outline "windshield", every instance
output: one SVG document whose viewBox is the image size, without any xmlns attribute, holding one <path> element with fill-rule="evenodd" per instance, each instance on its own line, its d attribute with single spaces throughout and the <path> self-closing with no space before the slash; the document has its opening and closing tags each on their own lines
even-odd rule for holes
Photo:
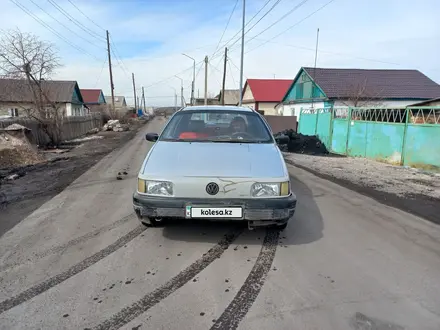
<svg viewBox="0 0 440 330">
<path fill-rule="evenodd" d="M 204 142 L 259 143 L 273 143 L 273 139 L 272 135 L 258 114 L 254 112 L 244 111 L 236 111 L 204 109 L 206 110 L 183 111 L 179 112 L 173 117 L 165 128 L 160 138 L 161 141 L 191 141 Z"/>
</svg>

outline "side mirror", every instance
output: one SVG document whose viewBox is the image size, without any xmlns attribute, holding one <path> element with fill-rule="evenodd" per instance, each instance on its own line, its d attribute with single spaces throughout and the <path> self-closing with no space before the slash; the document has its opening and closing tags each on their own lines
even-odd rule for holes
<svg viewBox="0 0 440 330">
<path fill-rule="evenodd" d="M 146 140 L 152 142 L 156 142 L 158 139 L 159 135 L 156 133 L 147 133 L 146 136 Z"/>
<path fill-rule="evenodd" d="M 275 139 L 276 143 L 280 145 L 288 144 L 290 140 L 290 138 L 286 135 L 278 135 L 280 136 L 276 136 Z"/>
</svg>

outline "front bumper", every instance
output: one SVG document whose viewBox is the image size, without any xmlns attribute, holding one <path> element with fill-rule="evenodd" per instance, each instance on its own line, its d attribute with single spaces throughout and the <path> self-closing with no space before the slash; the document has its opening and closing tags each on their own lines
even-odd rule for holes
<svg viewBox="0 0 440 330">
<path fill-rule="evenodd" d="M 133 195 L 133 203 L 134 209 L 139 218 L 145 217 L 150 218 L 185 218 L 185 210 L 187 205 L 193 205 L 211 207 L 235 207 L 239 206 L 243 208 L 243 218 L 239 219 L 245 221 L 267 221 L 280 224 L 288 221 L 294 214 L 297 202 L 296 197 L 293 193 L 286 197 L 271 199 L 212 199 L 198 198 L 190 199 L 167 197 L 155 197 L 138 194 L 136 191 Z M 210 217 L 208 220 L 217 220 Z"/>
</svg>

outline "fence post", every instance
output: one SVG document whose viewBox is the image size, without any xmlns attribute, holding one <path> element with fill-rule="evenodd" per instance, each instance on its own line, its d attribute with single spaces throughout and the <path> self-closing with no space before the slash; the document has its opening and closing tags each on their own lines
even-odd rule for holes
<svg viewBox="0 0 440 330">
<path fill-rule="evenodd" d="M 318 122 L 319 114 L 319 109 L 316 110 L 315 126 L 315 130 L 314 135 L 317 135 Z"/>
<path fill-rule="evenodd" d="M 348 148 L 350 133 L 351 129 L 352 113 L 352 107 L 349 107 L 348 111 L 347 124 L 348 125 L 346 141 L 346 150 L 345 154 L 348 156 L 349 155 Z"/>
<path fill-rule="evenodd" d="M 334 151 L 332 149 L 333 129 L 333 125 L 334 113 L 333 114 L 334 109 L 332 105 L 330 108 L 330 117 L 329 134 L 329 146 L 328 150 Z"/>
<path fill-rule="evenodd" d="M 301 121 L 300 119 L 302 115 L 302 112 L 303 110 L 301 106 L 300 111 L 300 115 L 298 119 L 298 124 L 297 133 L 301 133 Z"/>
<path fill-rule="evenodd" d="M 405 117 L 406 115 L 405 122 L 403 137 L 402 146 L 401 156 L 401 160 L 400 165 L 403 166 L 405 161 L 405 156 L 406 140 L 408 125 L 410 111 L 409 107 L 405 108 Z"/>
</svg>

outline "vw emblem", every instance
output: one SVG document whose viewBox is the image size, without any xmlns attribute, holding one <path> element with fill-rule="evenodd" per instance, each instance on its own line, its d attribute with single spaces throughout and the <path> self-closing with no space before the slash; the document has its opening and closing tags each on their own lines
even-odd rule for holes
<svg viewBox="0 0 440 330">
<path fill-rule="evenodd" d="M 219 191 L 219 187 L 216 183 L 212 182 L 211 182 L 207 184 L 206 188 L 206 192 L 210 195 L 216 195 Z"/>
</svg>

